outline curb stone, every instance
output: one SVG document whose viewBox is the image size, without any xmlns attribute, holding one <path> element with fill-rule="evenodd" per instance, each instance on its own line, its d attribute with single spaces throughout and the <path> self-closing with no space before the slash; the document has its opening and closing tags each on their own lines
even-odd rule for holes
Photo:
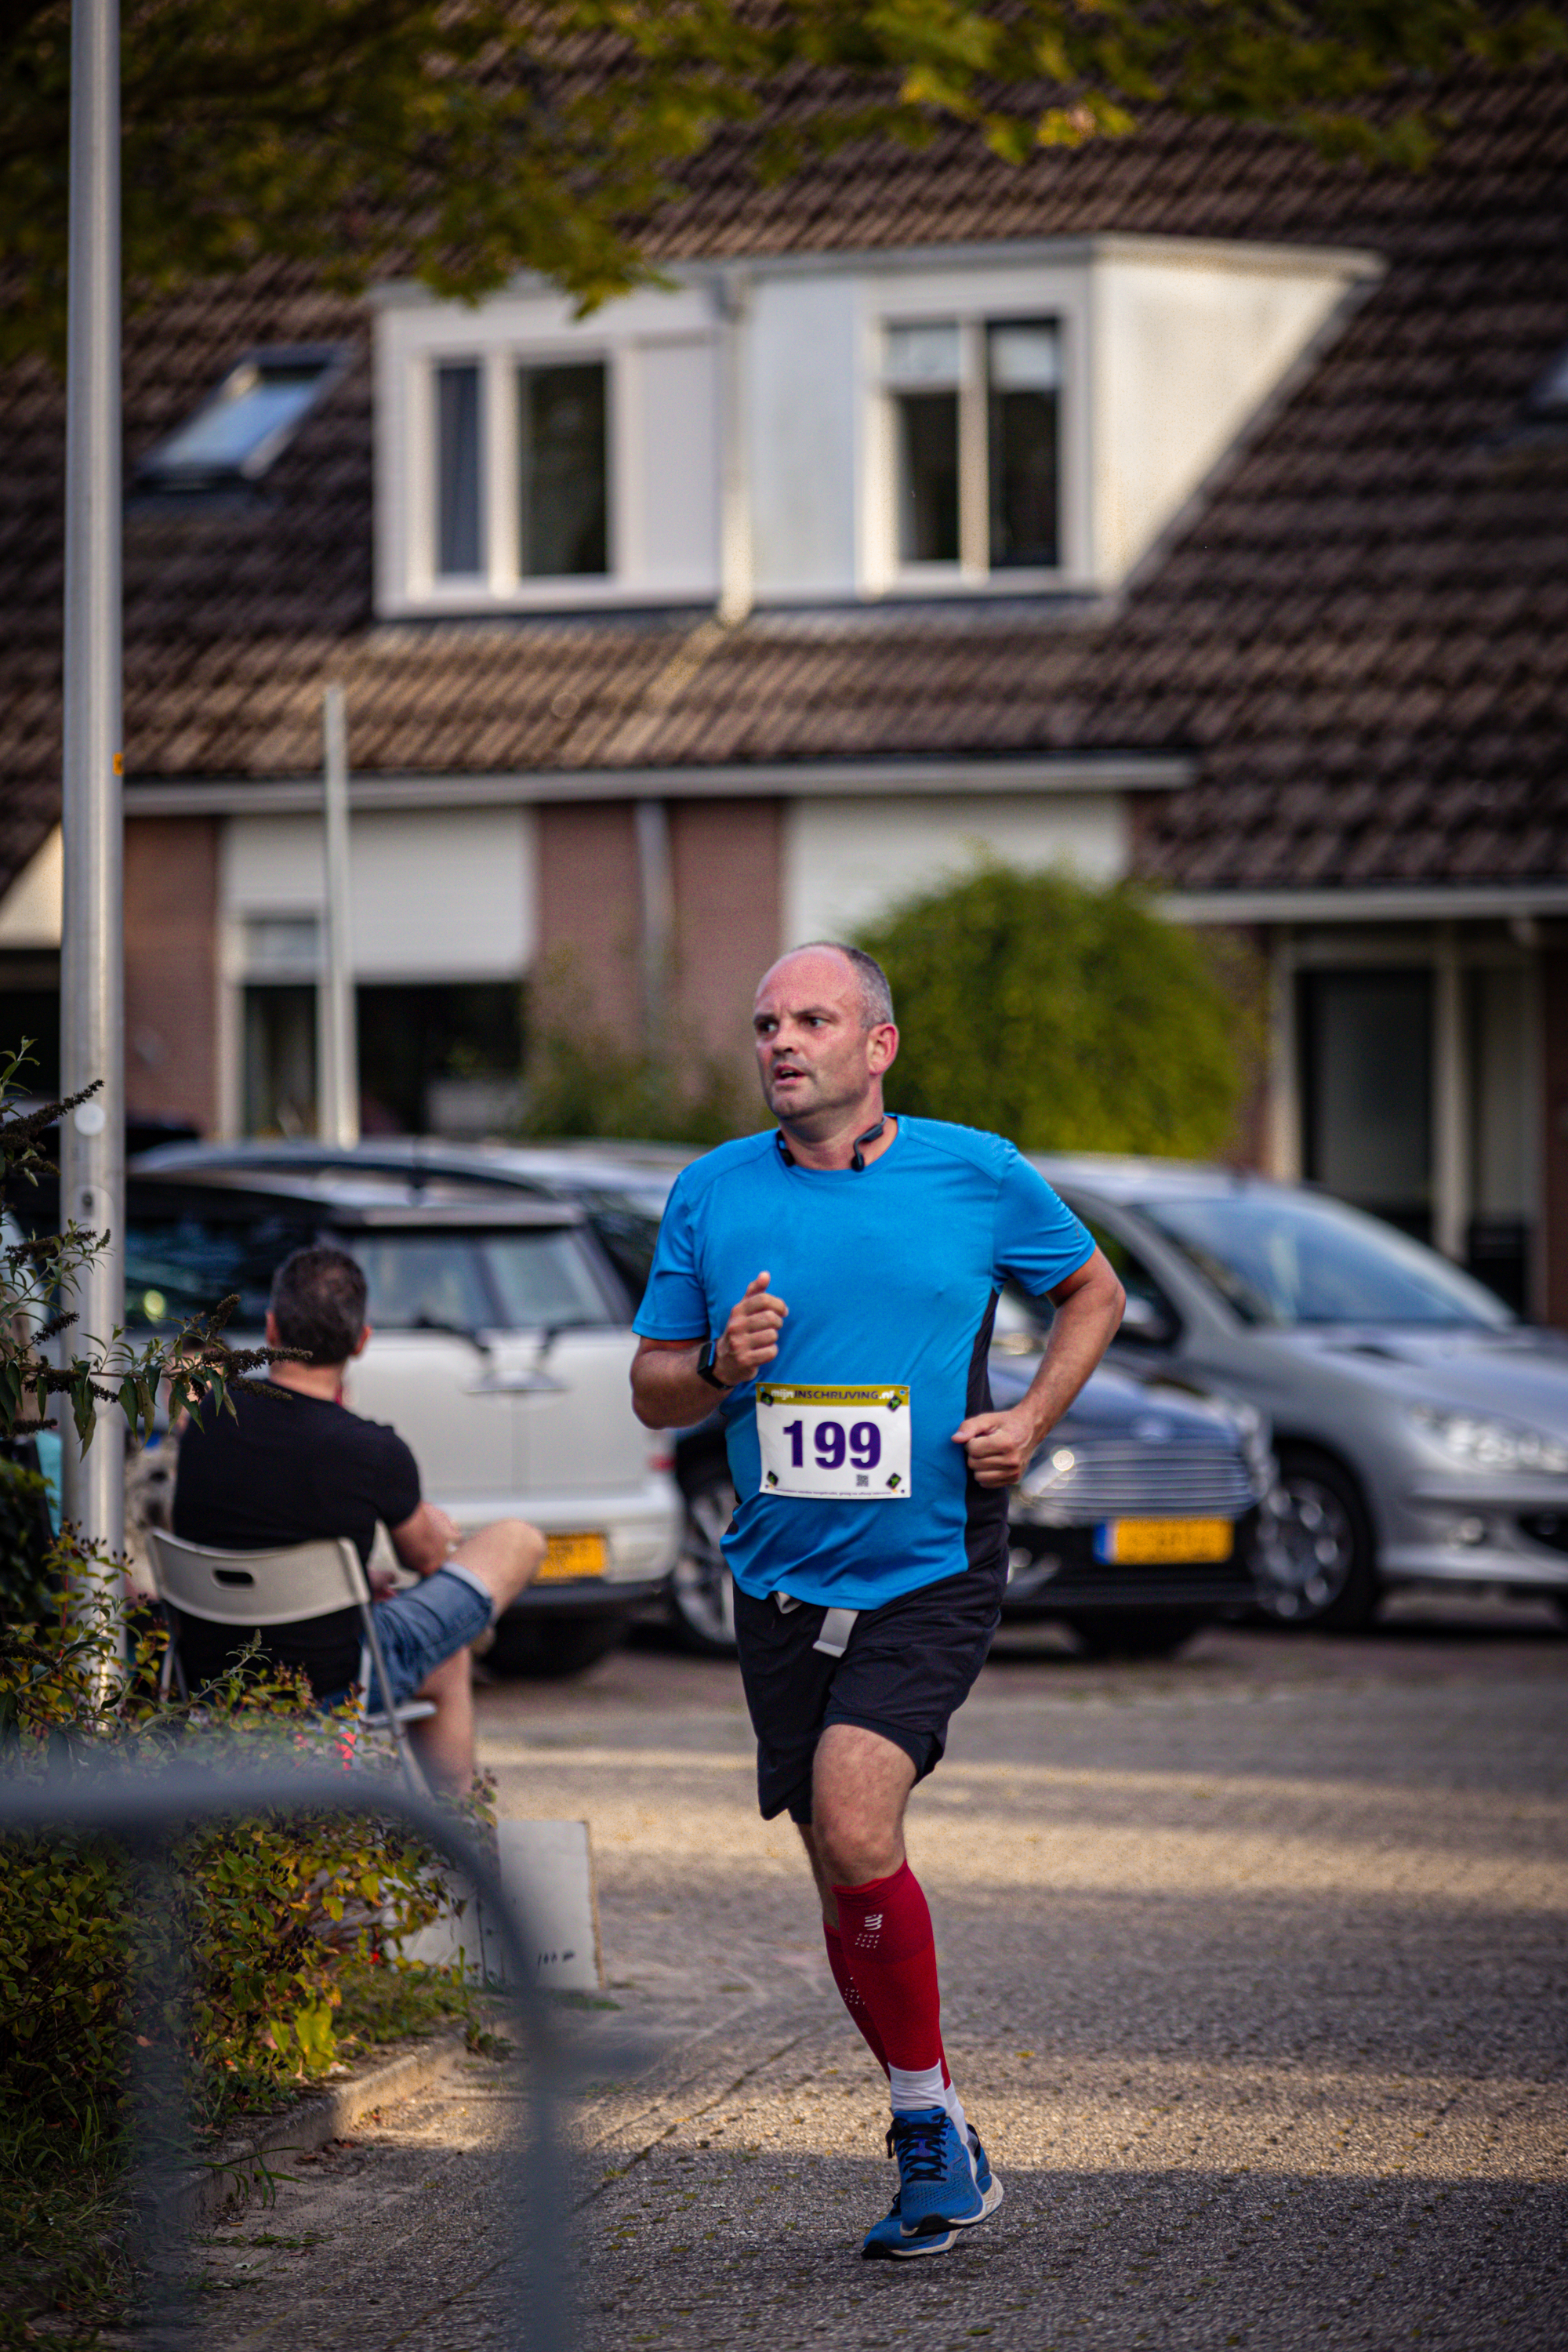
<svg viewBox="0 0 1568 2352">
<path fill-rule="evenodd" d="M 428 2088 L 468 2055 L 465 2032 L 441 2034 L 313 2094 L 246 2135 L 222 2144 L 197 2171 L 189 2173 L 169 2200 L 171 2221 L 186 2230 L 215 2217 L 237 2192 L 264 2184 L 260 2160 L 282 2151 L 310 2152 L 344 2135 L 348 2127 L 382 2105 L 403 2101 Z"/>
</svg>

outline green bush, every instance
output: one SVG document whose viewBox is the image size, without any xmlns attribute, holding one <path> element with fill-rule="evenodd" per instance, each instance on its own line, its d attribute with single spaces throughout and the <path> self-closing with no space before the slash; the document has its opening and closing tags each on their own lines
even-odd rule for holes
<svg viewBox="0 0 1568 2352">
<path fill-rule="evenodd" d="M 0 1839 L 6 1899 L 0 1910 L 0 2178 L 113 2158 L 123 2123 L 125 2037 L 155 2022 L 132 2011 L 134 1938 L 173 1937 L 189 1980 L 189 2005 L 175 2004 L 197 2126 L 216 2130 L 242 2111 L 273 2106 L 408 2010 L 373 1984 L 406 1974 L 410 1990 L 429 1976 L 384 1956 L 384 1944 L 433 1920 L 442 1892 L 427 1850 L 405 1828 L 353 1815 L 298 1813 L 228 1822 L 195 1832 L 174 1845 L 174 1910 L 155 1915 L 138 1893 L 137 1871 L 112 1842 L 84 1836 Z M 195 1754 L 205 1768 L 248 1761 L 318 1769 L 342 1757 L 350 1735 L 349 1709 L 324 1719 L 304 1713 L 302 1685 L 252 1660 L 192 1703 L 158 1697 L 156 1674 L 166 1635 L 161 1624 L 133 1634 L 126 1674 L 103 1672 L 118 1654 L 118 1629 L 108 1621 L 86 1627 L 62 1607 L 53 1623 L 7 1631 L 0 1655 L 0 1770 L 21 1781 L 111 1763 L 151 1774 Z M 57 1584 L 71 1561 L 64 1546 L 54 1561 Z M 467 1998 L 453 1979 L 447 2007 L 464 2009 Z M 487 1802 L 478 1796 L 468 1810 L 484 1821 Z"/>
<path fill-rule="evenodd" d="M 893 1108 L 1001 1132 L 1029 1151 L 1087 1150 L 1200 1157 L 1225 1149 L 1257 1062 L 1260 1033 L 1256 978 L 1245 956 L 1155 916 L 1135 887 L 1091 889 L 1060 871 L 1026 872 L 988 862 L 951 885 L 905 900 L 856 936 L 889 971 L 901 1034 L 900 1055 L 887 1088 Z"/>
</svg>

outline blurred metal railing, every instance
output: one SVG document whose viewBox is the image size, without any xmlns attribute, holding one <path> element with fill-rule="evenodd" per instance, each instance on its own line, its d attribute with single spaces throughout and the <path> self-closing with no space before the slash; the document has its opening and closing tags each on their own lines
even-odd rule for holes
<svg viewBox="0 0 1568 2352">
<path fill-rule="evenodd" d="M 139 1896 L 163 1923 L 173 1920 L 171 1840 L 203 1823 L 266 1812 L 337 1811 L 403 1821 L 458 1869 L 500 1926 L 529 2061 L 529 2130 L 510 2166 L 512 2194 L 499 2216 L 504 2231 L 510 2220 L 519 2257 L 505 2352 L 565 2352 L 566 2199 L 557 2144 L 556 2110 L 564 2078 L 563 2058 L 547 2000 L 533 1974 L 534 1944 L 492 1864 L 434 1802 L 389 1777 L 255 1769 L 233 1771 L 181 1765 L 153 1775 L 117 1770 L 58 1772 L 33 1784 L 0 1779 L 0 1833 L 100 1832 L 113 1837 L 138 1864 Z M 193 2311 L 183 2195 L 198 2168 L 181 2089 L 186 2061 L 170 2011 L 183 2012 L 184 1980 L 171 1985 L 169 1949 L 158 1957 L 156 1977 L 148 1933 L 133 1933 L 137 1987 L 155 1997 L 132 2005 L 158 2021 L 144 2037 L 131 2033 L 134 2105 L 133 2170 L 137 2200 L 146 2222 L 147 2307 L 139 2337 L 161 2352 L 190 2352 L 201 2336 Z"/>
</svg>

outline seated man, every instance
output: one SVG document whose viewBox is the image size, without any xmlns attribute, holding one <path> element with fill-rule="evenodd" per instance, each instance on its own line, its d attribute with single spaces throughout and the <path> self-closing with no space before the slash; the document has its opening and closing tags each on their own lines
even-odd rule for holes
<svg viewBox="0 0 1568 2352">
<path fill-rule="evenodd" d="M 370 1339 L 364 1276 L 353 1258 L 334 1247 L 295 1250 L 274 1276 L 266 1327 L 268 1345 L 302 1350 L 305 1360 L 279 1360 L 269 1374 L 282 1396 L 236 1395 L 234 1415 L 207 1400 L 193 1411 L 180 1444 L 172 1529 L 193 1543 L 230 1550 L 259 1550 L 347 1536 L 368 1565 L 377 1520 L 386 1525 L 399 1559 L 423 1580 L 416 1587 L 376 1601 L 376 1625 L 395 1704 L 417 1696 L 434 1701 L 437 1713 L 409 1728 L 427 1777 L 454 1793 L 467 1790 L 475 1766 L 470 1645 L 529 1582 L 544 1555 L 544 1538 L 523 1520 L 500 1520 L 463 1539 L 447 1514 L 421 1497 L 419 1473 L 409 1447 L 391 1428 L 358 1417 L 341 1402 L 344 1372 Z M 353 1606 L 313 1620 L 266 1629 L 256 1636 L 275 1664 L 304 1672 L 322 1706 L 338 1704 L 357 1677 L 362 1641 L 360 1613 Z M 192 1690 L 220 1674 L 237 1645 L 234 1630 L 184 1616 L 178 1630 L 181 1662 Z"/>
</svg>

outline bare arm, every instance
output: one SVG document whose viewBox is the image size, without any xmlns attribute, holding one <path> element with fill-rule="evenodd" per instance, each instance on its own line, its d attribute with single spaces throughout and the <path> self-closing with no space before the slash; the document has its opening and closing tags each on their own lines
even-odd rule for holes
<svg viewBox="0 0 1568 2352">
<path fill-rule="evenodd" d="M 389 1531 L 392 1544 L 404 1566 L 425 1577 L 442 1566 L 459 1539 L 459 1532 L 453 1520 L 437 1506 L 423 1500 L 412 1517 Z"/>
<path fill-rule="evenodd" d="M 970 1468 L 979 1485 L 994 1487 L 1015 1485 L 1044 1437 L 1069 1406 L 1100 1360 L 1119 1326 L 1126 1301 L 1122 1286 L 1098 1247 L 1089 1260 L 1049 1294 L 1058 1310 L 1039 1367 L 1026 1394 L 1011 1409 L 971 1416 L 954 1433 L 954 1442 L 965 1445 Z"/>
<path fill-rule="evenodd" d="M 644 1425 L 655 1429 L 689 1426 L 704 1419 L 719 1402 L 719 1394 L 695 1369 L 708 1343 L 706 1338 L 678 1341 L 642 1339 L 631 1368 L 634 1411 Z M 777 1333 L 789 1308 L 769 1287 L 770 1276 L 765 1271 L 756 1276 L 730 1314 L 718 1346 L 714 1369 L 728 1388 L 741 1385 L 777 1355 Z"/>
</svg>

